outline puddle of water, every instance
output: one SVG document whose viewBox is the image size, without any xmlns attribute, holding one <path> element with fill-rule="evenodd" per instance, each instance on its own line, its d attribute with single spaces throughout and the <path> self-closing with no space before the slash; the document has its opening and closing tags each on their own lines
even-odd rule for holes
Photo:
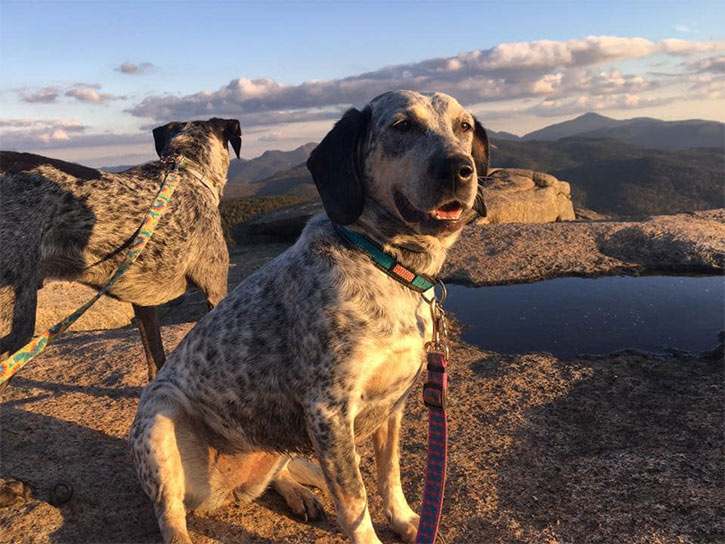
<svg viewBox="0 0 725 544">
<path fill-rule="evenodd" d="M 627 277 L 616 276 L 600 278 L 560 278 L 531 284 L 472 288 L 458 285 L 448 285 L 448 298 L 444 308 L 454 313 L 459 321 L 468 326 L 462 333 L 463 340 L 486 350 L 509 354 L 546 351 L 560 357 L 572 357 L 578 354 L 604 354 L 627 348 L 661 353 L 667 347 L 696 352 L 715 347 L 717 333 L 725 328 L 725 278 L 720 276 L 700 277 L 675 277 L 671 276 Z"/>
</svg>

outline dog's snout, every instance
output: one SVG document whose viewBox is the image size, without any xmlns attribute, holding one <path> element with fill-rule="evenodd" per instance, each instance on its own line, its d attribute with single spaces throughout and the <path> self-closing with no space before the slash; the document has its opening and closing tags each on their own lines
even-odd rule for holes
<svg viewBox="0 0 725 544">
<path fill-rule="evenodd" d="M 456 184 L 469 182 L 473 178 L 474 168 L 471 158 L 465 155 L 453 155 L 433 161 L 431 165 L 431 170 L 432 177 L 440 181 L 449 182 Z"/>
</svg>

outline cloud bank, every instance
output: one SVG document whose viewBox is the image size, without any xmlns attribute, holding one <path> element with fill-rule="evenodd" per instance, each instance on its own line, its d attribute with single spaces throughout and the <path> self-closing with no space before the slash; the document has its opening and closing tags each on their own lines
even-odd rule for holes
<svg viewBox="0 0 725 544">
<path fill-rule="evenodd" d="M 84 83 L 77 83 L 64 90 L 56 86 L 49 86 L 33 92 L 22 90 L 18 93 L 21 100 L 25 102 L 34 103 L 46 103 L 44 104 L 56 103 L 61 96 L 69 97 L 81 102 L 97 104 L 102 104 L 114 100 L 122 100 L 127 98 L 126 96 L 116 95 L 100 92 L 102 85 L 95 83 L 88 84 Z"/>
<path fill-rule="evenodd" d="M 40 144 L 47 144 L 65 142 L 69 141 L 73 133 L 81 133 L 88 128 L 76 120 L 22 119 L 0 119 L 0 129 L 2 133 L 0 137 L 3 148 L 16 149 L 26 146 L 34 147 Z"/>
<path fill-rule="evenodd" d="M 424 92 L 443 91 L 453 95 L 466 105 L 521 98 L 534 98 L 542 101 L 541 107 L 531 111 L 555 111 L 547 108 L 549 103 L 569 104 L 570 109 L 585 108 L 590 104 L 609 104 L 635 108 L 653 100 L 638 95 L 675 82 L 652 75 L 628 74 L 616 69 L 600 70 L 597 65 L 658 55 L 687 58 L 725 51 L 725 42 L 667 39 L 655 42 L 640 38 L 595 36 L 563 41 L 546 40 L 500 44 L 490 49 L 462 53 L 454 57 L 428 59 L 421 62 L 392 66 L 350 77 L 333 80 L 310 80 L 298 85 L 290 85 L 269 78 L 251 79 L 238 77 L 216 91 L 202 91 L 184 96 L 152 95 L 128 110 L 132 115 L 160 121 L 214 116 L 242 116 L 246 125 L 265 125 L 335 118 L 346 106 L 363 104 L 376 95 L 392 88 L 406 88 Z M 693 65 L 693 69 L 704 70 L 720 69 L 720 60 L 712 60 L 710 64 Z"/>
</svg>

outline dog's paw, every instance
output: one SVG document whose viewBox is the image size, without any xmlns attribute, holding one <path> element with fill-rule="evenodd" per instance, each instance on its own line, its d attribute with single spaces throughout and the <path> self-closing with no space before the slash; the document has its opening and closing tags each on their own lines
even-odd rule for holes
<svg viewBox="0 0 725 544">
<path fill-rule="evenodd" d="M 289 490 L 289 492 L 285 493 L 284 497 L 288 505 L 294 514 L 302 518 L 305 522 L 316 520 L 320 518 L 325 518 L 325 513 L 323 505 L 315 494 L 302 486 L 298 486 Z"/>
<path fill-rule="evenodd" d="M 419 516 L 410 510 L 405 516 L 392 516 L 390 513 L 386 512 L 390 525 L 392 531 L 398 535 L 403 542 L 408 543 L 414 543 L 417 535 L 419 520 Z"/>
<path fill-rule="evenodd" d="M 0 508 L 7 507 L 24 503 L 32 498 L 32 493 L 30 487 L 23 482 L 15 479 L 0 479 Z"/>
</svg>

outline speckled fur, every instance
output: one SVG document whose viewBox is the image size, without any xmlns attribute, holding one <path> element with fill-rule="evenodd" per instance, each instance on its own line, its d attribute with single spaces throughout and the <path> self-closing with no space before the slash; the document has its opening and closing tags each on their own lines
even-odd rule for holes
<svg viewBox="0 0 725 544">
<path fill-rule="evenodd" d="M 127 252 L 125 247 L 133 238 L 162 183 L 168 165 L 155 161 L 118 173 L 109 173 L 62 161 L 25 153 L 3 152 L 0 156 L 0 308 L 0 354 L 16 351 L 31 338 L 35 324 L 37 290 L 47 278 L 76 281 L 97 288 L 105 284 L 122 262 Z M 143 308 L 155 306 L 178 297 L 191 287 L 199 288 L 213 307 L 227 294 L 228 251 L 223 238 L 218 207 L 219 195 L 182 167 L 182 179 L 146 248 L 133 265 L 110 290 L 109 295 Z M 238 129 L 238 121 L 217 120 L 172 123 L 162 128 L 163 136 L 155 132 L 157 148 L 162 153 L 182 153 L 206 171 L 208 178 L 221 184 L 225 183 L 229 160 L 224 128 L 232 124 Z"/>
<path fill-rule="evenodd" d="M 285 464 L 290 452 L 315 453 L 322 469 L 312 467 L 305 483 L 325 484 L 336 505 L 338 522 L 354 543 L 379 542 L 370 520 L 364 488 L 355 444 L 372 436 L 377 460 L 379 488 L 392 529 L 410 543 L 416 536 L 418 517 L 409 507 L 401 490 L 398 454 L 399 429 L 406 397 L 422 369 L 424 346 L 432 331 L 430 310 L 420 295 L 379 271 L 365 254 L 344 244 L 325 214 L 311 220 L 294 246 L 245 280 L 185 337 L 154 381 L 144 390 L 129 439 L 141 484 L 153 502 L 165 542 L 188 542 L 184 508 L 209 510 L 241 485 L 250 500 L 270 482 L 304 496 L 305 489 L 290 480 L 296 472 Z M 382 95 L 370 102 L 370 121 L 359 152 L 364 169 L 366 198 L 362 213 L 350 227 L 378 240 L 405 265 L 435 276 L 459 231 L 422 234 L 417 225 L 406 222 L 394 206 L 391 191 L 400 190 L 422 210 L 433 210 L 453 195 L 469 208 L 476 194 L 476 182 L 431 190 L 428 163 L 434 149 L 446 149 L 471 155 L 473 135 L 455 131 L 461 118 L 473 119 L 453 98 L 438 94 L 431 97 L 404 91 Z M 421 132 L 407 135 L 390 133 L 393 117 L 416 111 Z M 258 471 L 250 471 L 247 465 L 263 454 L 277 457 Z M 221 478 L 219 466 L 235 465 L 243 477 Z M 335 139 L 334 128 L 320 147 Z M 400 148 L 391 153 L 390 141 Z"/>
</svg>

